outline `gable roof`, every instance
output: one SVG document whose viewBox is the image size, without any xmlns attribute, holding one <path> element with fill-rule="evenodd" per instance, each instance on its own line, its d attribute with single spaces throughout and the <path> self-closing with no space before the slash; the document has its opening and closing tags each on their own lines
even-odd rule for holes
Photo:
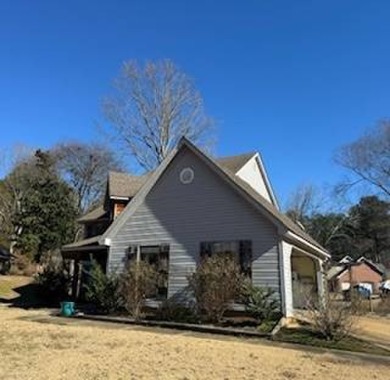
<svg viewBox="0 0 390 380">
<path fill-rule="evenodd" d="M 213 160 L 184 137 L 177 148 L 173 150 L 153 173 L 149 177 L 142 188 L 134 197 L 133 201 L 129 203 L 125 209 L 102 236 L 101 244 L 106 244 L 106 240 L 120 228 L 125 221 L 138 207 L 160 177 L 164 172 L 179 150 L 186 146 L 201 159 L 215 172 L 243 196 L 251 202 L 272 221 L 279 227 L 283 228 L 285 233 L 292 232 L 288 237 L 295 240 L 301 239 L 323 255 L 329 257 L 327 251 L 310 236 L 290 219 L 279 211 L 277 208 L 258 193 L 248 184 L 237 176 L 230 170 L 223 167 L 217 160 Z"/>
<path fill-rule="evenodd" d="M 108 216 L 108 211 L 104 209 L 104 207 L 105 206 L 101 205 L 96 208 L 85 214 L 78 219 L 78 222 L 83 223 L 87 223 L 91 221 L 95 221 L 98 219 L 102 219 Z"/>
<path fill-rule="evenodd" d="M 375 271 L 382 275 L 386 273 L 385 272 L 383 269 L 381 269 L 379 265 L 370 260 L 363 256 L 361 256 L 357 261 L 357 263 L 365 263 Z"/>
<path fill-rule="evenodd" d="M 133 198 L 140 189 L 149 177 L 150 177 L 151 173 L 146 174 L 137 176 L 138 175 L 132 175 L 125 173 L 110 171 L 108 177 L 108 197 L 114 197 Z"/>
<path fill-rule="evenodd" d="M 215 160 L 217 164 L 225 169 L 226 169 L 235 174 L 254 156 L 256 155 L 256 152 L 248 152 L 250 153 L 239 154 L 241 155 L 230 156 L 218 158 Z"/>
<path fill-rule="evenodd" d="M 346 262 L 341 265 L 338 265 L 331 268 L 328 272 L 328 279 L 337 278 L 341 276 L 344 273 L 351 267 L 355 267 L 360 265 L 365 264 L 380 275 L 383 276 L 385 273 L 378 265 L 374 263 L 370 260 L 365 258 L 366 257 L 362 257 L 355 261 L 347 262 Z"/>
<path fill-rule="evenodd" d="M 133 198 L 150 176 L 152 172 L 141 175 L 133 175 L 125 173 L 110 171 L 108 178 L 108 193 L 109 197 L 114 197 Z M 256 154 L 254 152 L 233 156 L 223 157 L 216 160 L 221 166 L 235 174 L 240 169 Z"/>
</svg>

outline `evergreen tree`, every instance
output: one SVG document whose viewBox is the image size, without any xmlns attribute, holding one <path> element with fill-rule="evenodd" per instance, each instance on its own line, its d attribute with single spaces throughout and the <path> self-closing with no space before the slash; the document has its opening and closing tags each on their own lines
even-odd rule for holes
<svg viewBox="0 0 390 380">
<path fill-rule="evenodd" d="M 390 204 L 380 199 L 376 196 L 368 196 L 360 199 L 358 204 L 352 207 L 349 214 L 354 226 L 355 235 L 354 244 L 356 248 L 355 255 L 363 255 L 375 262 L 384 262 L 389 258 L 390 254 Z"/>
<path fill-rule="evenodd" d="M 54 163 L 49 154 L 42 151 L 38 150 L 35 155 L 33 171 L 28 177 L 29 187 L 28 197 L 25 197 L 19 210 L 14 217 L 14 224 L 20 226 L 21 232 L 16 241 L 18 248 L 23 252 L 29 252 L 34 260 L 39 261 L 43 253 L 57 249 L 63 245 L 73 240 L 75 229 L 75 221 L 77 213 L 76 201 L 74 194 L 67 184 L 59 178 L 55 170 Z"/>
</svg>

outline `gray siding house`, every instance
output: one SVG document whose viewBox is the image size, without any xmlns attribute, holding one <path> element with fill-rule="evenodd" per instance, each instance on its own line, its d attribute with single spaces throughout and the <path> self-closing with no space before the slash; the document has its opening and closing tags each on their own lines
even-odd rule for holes
<svg viewBox="0 0 390 380">
<path fill-rule="evenodd" d="M 156 299 L 176 297 L 186 292 L 188 276 L 194 271 L 202 256 L 230 251 L 236 254 L 243 270 L 250 276 L 254 285 L 271 287 L 276 291 L 286 316 L 293 316 L 294 309 L 302 306 L 302 293 L 306 291 L 321 293 L 323 289 L 323 263 L 330 255 L 302 229 L 281 213 L 259 154 L 254 153 L 214 160 L 183 138 L 178 146 L 153 173 L 139 177 L 116 173 L 110 173 L 104 205 L 81 218 L 80 222 L 86 224 L 86 231 L 94 230 L 95 234 L 87 233 L 84 240 L 63 247 L 63 258 L 73 260 L 75 270 L 92 257 L 99 261 L 108 273 L 120 272 L 129 259 L 152 261 L 164 275 L 156 295 Z"/>
</svg>

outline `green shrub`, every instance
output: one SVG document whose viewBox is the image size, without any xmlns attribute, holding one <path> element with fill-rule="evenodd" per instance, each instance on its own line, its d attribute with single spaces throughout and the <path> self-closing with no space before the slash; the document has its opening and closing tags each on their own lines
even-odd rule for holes
<svg viewBox="0 0 390 380">
<path fill-rule="evenodd" d="M 86 300 L 93 303 L 99 310 L 105 313 L 112 313 L 120 309 L 121 303 L 121 299 L 118 288 L 119 286 L 119 278 L 115 275 L 106 275 L 99 264 L 95 260 L 89 272 L 89 278 L 85 286 L 86 290 Z"/>
<path fill-rule="evenodd" d="M 71 277 L 68 268 L 62 263 L 57 263 L 52 261 L 44 265 L 42 270 L 36 277 L 37 282 L 41 288 L 43 297 L 51 303 L 56 303 L 60 301 L 63 301 L 69 298 L 69 296 L 71 285 Z"/>
<path fill-rule="evenodd" d="M 199 265 L 197 269 L 189 278 L 189 287 L 195 297 L 198 313 L 204 313 L 208 321 L 213 322 L 221 322 L 225 312 L 233 301 L 237 300 L 241 292 L 244 279 L 241 273 L 240 267 L 232 255 L 224 254 L 218 254 L 207 258 Z"/>
<path fill-rule="evenodd" d="M 265 321 L 269 321 L 277 318 L 280 312 L 280 308 L 279 301 L 275 297 L 275 291 L 268 287 L 259 287 L 247 284 L 244 289 L 243 295 L 243 299 L 246 311 L 256 320 L 259 324 Z"/>
<path fill-rule="evenodd" d="M 146 262 L 142 261 L 130 261 L 120 279 L 120 293 L 123 299 L 125 308 L 133 318 L 138 319 L 142 318 L 142 308 L 145 300 L 150 294 L 155 294 L 157 283 L 157 273 L 153 266 Z"/>
<path fill-rule="evenodd" d="M 183 323 L 198 323 L 199 319 L 194 309 L 193 305 L 187 304 L 182 304 L 172 299 L 168 299 L 163 302 L 157 311 L 156 315 L 158 319 L 162 320 Z"/>
</svg>

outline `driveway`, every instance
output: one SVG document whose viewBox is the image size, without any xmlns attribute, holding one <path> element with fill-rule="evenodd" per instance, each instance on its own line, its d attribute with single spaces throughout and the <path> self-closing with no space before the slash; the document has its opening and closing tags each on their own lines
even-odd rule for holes
<svg viewBox="0 0 390 380">
<path fill-rule="evenodd" d="M 358 321 L 357 326 L 356 336 L 360 336 L 384 347 L 390 349 L 390 317 L 363 316 L 365 317 L 359 317 Z"/>
</svg>

